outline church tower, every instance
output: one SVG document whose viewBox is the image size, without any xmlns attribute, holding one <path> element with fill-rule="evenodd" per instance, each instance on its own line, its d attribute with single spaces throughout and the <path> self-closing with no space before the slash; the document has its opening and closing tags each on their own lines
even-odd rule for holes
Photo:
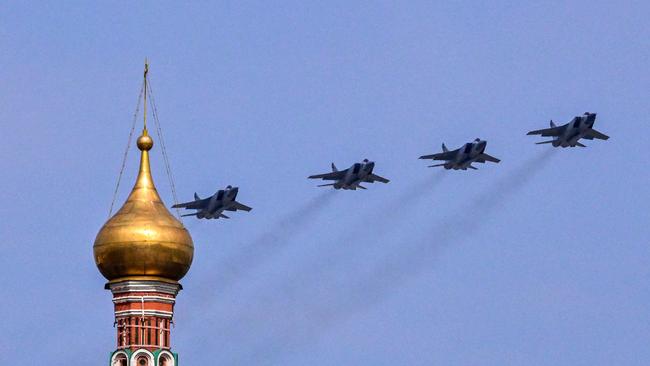
<svg viewBox="0 0 650 366">
<path fill-rule="evenodd" d="M 144 93 L 145 97 L 144 127 L 141 135 L 137 140 L 137 146 L 141 153 L 138 177 L 132 190 L 123 206 L 103 226 L 97 235 L 93 248 L 96 265 L 103 276 L 108 280 L 105 289 L 110 290 L 113 297 L 116 334 L 116 348 L 110 355 L 109 366 L 178 366 L 178 355 L 171 350 L 171 328 L 173 321 L 175 299 L 182 287 L 178 281 L 187 273 L 192 263 L 194 250 L 192 238 L 181 222 L 170 213 L 162 201 L 155 187 L 150 169 L 149 152 L 154 147 L 154 140 L 147 134 L 146 121 L 147 69 L 145 65 Z"/>
</svg>

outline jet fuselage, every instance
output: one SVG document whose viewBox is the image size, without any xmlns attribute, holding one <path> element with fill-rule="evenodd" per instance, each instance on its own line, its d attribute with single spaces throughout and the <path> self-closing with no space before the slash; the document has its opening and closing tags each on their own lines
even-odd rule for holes
<svg viewBox="0 0 650 366">
<path fill-rule="evenodd" d="M 587 112 L 582 116 L 578 116 L 568 123 L 566 130 L 551 143 L 555 147 L 575 147 L 580 139 L 583 138 L 588 130 L 593 128 L 594 122 L 595 124 L 596 113 L 591 113 Z"/>
<path fill-rule="evenodd" d="M 223 211 L 229 208 L 233 203 L 236 199 L 238 192 L 238 187 L 233 187 L 229 186 L 224 190 L 219 190 L 211 197 L 207 207 L 197 213 L 197 218 L 202 219 L 200 218 L 212 219 L 221 217 Z"/>
<path fill-rule="evenodd" d="M 467 143 L 457 151 L 455 158 L 444 165 L 444 168 L 448 170 L 450 169 L 457 170 L 466 170 L 471 164 L 477 160 L 478 156 L 482 154 L 485 150 L 487 145 L 487 141 L 483 140 L 479 140 L 469 143 Z"/>
<path fill-rule="evenodd" d="M 375 166 L 375 162 L 365 160 L 361 163 L 355 163 L 348 169 L 344 178 L 335 183 L 333 186 L 335 189 L 354 190 L 358 188 L 359 184 L 363 182 L 369 175 L 371 175 Z"/>
</svg>

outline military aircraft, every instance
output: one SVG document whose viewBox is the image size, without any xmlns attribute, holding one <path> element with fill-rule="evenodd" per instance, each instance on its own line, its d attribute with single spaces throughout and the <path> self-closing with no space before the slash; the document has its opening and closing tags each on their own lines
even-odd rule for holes
<svg viewBox="0 0 650 366">
<path fill-rule="evenodd" d="M 531 131 L 526 135 L 540 135 L 544 137 L 555 137 L 551 140 L 535 143 L 542 144 L 550 143 L 555 147 L 576 147 L 574 146 L 586 147 L 578 141 L 582 138 L 590 140 L 597 139 L 606 140 L 610 137 L 592 128 L 596 118 L 596 113 L 585 112 L 582 116 L 576 116 L 571 121 L 564 125 L 557 127 L 551 119 L 550 124 L 550 128 Z"/>
<path fill-rule="evenodd" d="M 233 211 L 242 210 L 247 212 L 252 210 L 252 208 L 240 203 L 235 200 L 237 196 L 239 188 L 228 185 L 225 190 L 219 190 L 212 196 L 208 198 L 202 199 L 195 192 L 194 197 L 195 201 L 173 205 L 172 208 L 177 208 L 194 209 L 198 211 L 190 214 L 181 215 L 184 217 L 187 216 L 195 216 L 199 219 L 203 218 L 207 219 L 230 218 L 223 213 L 223 211 Z"/>
<path fill-rule="evenodd" d="M 372 183 L 377 182 L 387 183 L 390 181 L 373 173 L 375 162 L 372 162 L 365 158 L 363 162 L 353 164 L 350 168 L 339 171 L 332 162 L 332 172 L 328 173 L 309 176 L 308 179 L 315 179 L 332 180 L 337 181 L 334 183 L 319 185 L 319 187 L 332 186 L 336 189 L 353 190 L 366 188 L 360 185 L 362 183 Z"/>
<path fill-rule="evenodd" d="M 476 138 L 473 142 L 467 143 L 458 149 L 454 150 L 449 150 L 443 142 L 442 146 L 443 152 L 429 155 L 424 155 L 419 158 L 420 159 L 445 160 L 445 163 L 428 166 L 431 167 L 443 166 L 445 169 L 464 170 L 468 168 L 476 170 L 477 168 L 471 165 L 474 163 L 484 163 L 488 161 L 496 163 L 500 163 L 500 160 L 489 155 L 484 152 L 487 144 L 487 142 L 478 138 Z"/>
</svg>

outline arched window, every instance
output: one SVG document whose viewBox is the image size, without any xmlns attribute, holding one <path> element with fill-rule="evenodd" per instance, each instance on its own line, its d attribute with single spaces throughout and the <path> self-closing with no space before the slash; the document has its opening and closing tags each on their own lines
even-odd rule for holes
<svg viewBox="0 0 650 366">
<path fill-rule="evenodd" d="M 146 355 L 141 355 L 136 358 L 136 366 L 150 366 L 149 359 Z"/>
<path fill-rule="evenodd" d="M 158 362 L 158 366 L 174 366 L 174 360 L 172 356 L 166 353 L 162 353 L 159 357 Z"/>
<path fill-rule="evenodd" d="M 111 364 L 113 366 L 127 366 L 127 358 L 126 354 L 122 353 L 119 353 L 113 357 L 113 360 Z"/>
<path fill-rule="evenodd" d="M 131 356 L 131 365 L 134 366 L 154 366 L 154 363 L 153 354 L 146 350 L 138 350 L 132 355 Z"/>
</svg>

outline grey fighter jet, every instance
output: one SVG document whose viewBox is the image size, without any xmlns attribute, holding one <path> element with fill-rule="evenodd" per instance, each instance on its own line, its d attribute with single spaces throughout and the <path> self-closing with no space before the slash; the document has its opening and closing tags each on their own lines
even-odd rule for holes
<svg viewBox="0 0 650 366">
<path fill-rule="evenodd" d="M 372 162 L 365 158 L 363 162 L 353 164 L 350 168 L 339 171 L 332 162 L 332 172 L 328 173 L 309 176 L 308 179 L 315 179 L 332 180 L 337 182 L 327 184 L 319 185 L 319 187 L 332 186 L 336 189 L 353 190 L 366 188 L 360 185 L 362 183 L 372 183 L 377 182 L 388 183 L 389 180 L 373 173 L 375 162 Z"/>
<path fill-rule="evenodd" d="M 428 166 L 431 167 L 436 167 L 441 166 L 448 170 L 451 169 L 457 170 L 478 169 L 471 164 L 473 163 L 484 163 L 488 161 L 496 163 L 500 163 L 500 160 L 485 153 L 487 142 L 478 138 L 476 138 L 473 142 L 467 143 L 460 148 L 455 150 L 449 150 L 443 142 L 442 146 L 443 152 L 434 154 L 421 156 L 420 159 L 445 160 L 445 163 Z"/>
<path fill-rule="evenodd" d="M 238 192 L 238 187 L 233 187 L 229 185 L 225 190 L 219 190 L 212 196 L 208 198 L 202 199 L 195 193 L 194 196 L 194 201 L 174 205 L 172 208 L 181 208 L 198 210 L 196 212 L 189 214 L 182 215 L 183 217 L 188 216 L 195 216 L 199 219 L 213 219 L 224 218 L 228 219 L 229 217 L 223 214 L 223 211 L 233 211 L 242 210 L 247 212 L 252 210 L 252 208 L 237 202 L 236 199 Z"/>
<path fill-rule="evenodd" d="M 586 147 L 578 141 L 583 138 L 590 140 L 597 139 L 606 140 L 610 137 L 592 128 L 596 118 L 596 113 L 585 112 L 582 116 L 576 116 L 571 121 L 564 125 L 557 127 L 551 119 L 550 124 L 550 128 L 531 131 L 526 135 L 540 135 L 544 137 L 553 137 L 552 140 L 535 143 L 542 144 L 550 143 L 555 147 L 576 147 L 574 146 Z"/>
</svg>

